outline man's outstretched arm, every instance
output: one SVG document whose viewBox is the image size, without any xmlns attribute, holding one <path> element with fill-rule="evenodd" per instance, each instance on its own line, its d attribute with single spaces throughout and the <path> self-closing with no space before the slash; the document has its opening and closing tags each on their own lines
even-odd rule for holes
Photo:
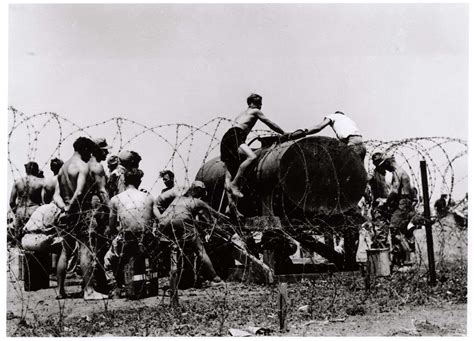
<svg viewBox="0 0 474 341">
<path fill-rule="evenodd" d="M 331 123 L 331 122 L 328 118 L 324 118 L 322 122 L 312 127 L 307 131 L 307 135 L 312 134 L 318 133 Z"/>
<path fill-rule="evenodd" d="M 257 117 L 266 125 L 274 131 L 281 134 L 285 134 L 285 131 L 275 123 L 269 119 L 259 110 L 257 110 L 256 113 Z"/>
</svg>

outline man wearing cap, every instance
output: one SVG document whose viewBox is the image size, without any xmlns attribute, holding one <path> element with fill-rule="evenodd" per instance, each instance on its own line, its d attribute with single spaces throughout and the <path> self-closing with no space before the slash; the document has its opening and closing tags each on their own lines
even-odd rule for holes
<svg viewBox="0 0 474 341">
<path fill-rule="evenodd" d="M 118 166 L 114 169 L 109 178 L 107 184 L 108 193 L 110 198 L 124 191 L 125 191 L 126 187 L 124 181 L 124 174 L 126 170 L 129 170 L 134 168 L 138 168 L 141 158 L 139 154 L 133 151 L 123 150 L 118 155 L 119 162 Z"/>
<path fill-rule="evenodd" d="M 387 200 L 386 205 L 389 209 L 393 208 L 394 210 L 390 219 L 390 229 L 392 236 L 392 241 L 394 248 L 394 262 L 400 265 L 410 262 L 410 252 L 414 245 L 409 245 L 409 242 L 412 238 L 412 234 L 407 228 L 408 224 L 415 214 L 413 203 L 415 199 L 415 194 L 408 173 L 401 167 L 397 163 L 394 156 L 384 156 L 380 161 L 379 166 L 383 167 L 388 171 L 392 173 L 392 178 L 390 190 Z"/>
<path fill-rule="evenodd" d="M 53 197 L 57 180 L 57 176 L 61 168 L 64 163 L 61 159 L 57 158 L 53 158 L 50 162 L 50 168 L 53 173 L 53 176 L 46 178 L 44 182 L 44 185 L 42 193 L 42 199 L 44 204 L 46 204 L 50 203 L 53 199 Z"/>
<path fill-rule="evenodd" d="M 314 134 L 319 132 L 329 125 L 333 130 L 339 140 L 347 145 L 352 151 L 358 155 L 363 163 L 366 153 L 366 148 L 363 142 L 362 135 L 354 121 L 340 111 L 336 111 L 334 114 L 330 114 L 325 117 L 322 122 L 305 131 L 307 135 Z"/>
<path fill-rule="evenodd" d="M 67 298 L 64 285 L 68 261 L 71 256 L 77 241 L 79 245 L 81 271 L 83 276 L 84 300 L 95 300 L 104 299 L 108 297 L 95 291 L 92 286 L 93 260 L 92 246 L 90 242 L 90 234 L 96 227 L 91 203 L 95 181 L 91 178 L 88 162 L 97 146 L 92 140 L 80 136 L 73 144 L 74 152 L 71 158 L 64 163 L 57 177 L 57 186 L 55 187 L 54 200 L 56 204 L 62 212 L 58 222 L 59 233 L 63 238 L 63 244 L 62 251 L 57 264 L 57 275 L 59 291 L 58 299 Z"/>
<path fill-rule="evenodd" d="M 32 214 L 42 203 L 42 199 L 41 195 L 45 180 L 38 177 L 39 171 L 38 163 L 31 161 L 25 164 L 25 165 L 26 176 L 15 180 L 12 189 L 9 202 L 11 210 L 15 213 L 14 235 L 17 241 L 19 242 L 21 238 L 23 226 L 25 225 Z"/>
<path fill-rule="evenodd" d="M 113 172 L 117 167 L 119 164 L 119 159 L 117 155 L 110 155 L 107 159 L 107 165 L 109 173 L 109 174 Z"/>
<path fill-rule="evenodd" d="M 124 172 L 124 182 L 126 187 L 125 191 L 114 196 L 110 201 L 109 234 L 114 238 L 112 245 L 105 258 L 106 269 L 114 272 L 117 283 L 119 286 L 123 284 L 123 267 L 131 257 L 138 255 L 140 242 L 145 246 L 152 268 L 156 263 L 155 254 L 157 250 L 157 241 L 152 234 L 153 223 L 155 218 L 153 206 L 153 198 L 150 194 L 142 192 L 138 188 L 144 173 L 139 169 L 133 168 Z"/>
<path fill-rule="evenodd" d="M 177 244 L 182 252 L 190 251 L 197 255 L 198 262 L 200 265 L 199 269 L 204 279 L 209 280 L 211 286 L 223 284 L 222 280 L 216 273 L 212 263 L 205 249 L 196 226 L 196 217 L 209 221 L 210 216 L 220 219 L 226 219 L 228 218 L 212 208 L 206 203 L 200 199 L 206 195 L 205 184 L 200 181 L 195 181 L 183 195 L 176 198 L 161 216 L 159 221 L 160 225 L 159 230 L 165 236 L 173 243 Z"/>
</svg>

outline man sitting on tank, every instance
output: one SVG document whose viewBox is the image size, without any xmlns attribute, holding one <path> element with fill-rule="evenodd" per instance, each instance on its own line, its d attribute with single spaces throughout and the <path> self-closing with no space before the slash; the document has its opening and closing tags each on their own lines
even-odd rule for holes
<svg viewBox="0 0 474 341">
<path fill-rule="evenodd" d="M 197 256 L 199 272 L 203 279 L 209 281 L 209 286 L 215 286 L 223 284 L 222 280 L 217 274 L 209 257 L 205 249 L 197 227 L 196 217 L 209 221 L 209 217 L 212 216 L 216 218 L 227 219 L 227 217 L 216 211 L 200 199 L 206 194 L 205 185 L 200 181 L 194 181 L 189 188 L 182 196 L 177 197 L 160 217 L 160 224 L 159 231 L 173 243 L 179 247 L 181 253 L 185 255 L 189 252 L 193 253 Z"/>
<path fill-rule="evenodd" d="M 226 167 L 225 186 L 231 205 L 235 206 L 233 198 L 243 198 L 240 186 L 241 179 L 247 168 L 256 158 L 255 154 L 249 146 L 245 142 L 248 135 L 258 120 L 261 121 L 274 131 L 281 134 L 285 134 L 285 131 L 265 116 L 261 110 L 262 104 L 262 97 L 257 94 L 251 94 L 247 99 L 248 108 L 237 116 L 232 127 L 224 134 L 220 145 L 221 159 L 224 163 Z M 239 152 L 245 155 L 245 160 L 240 164 Z"/>
<path fill-rule="evenodd" d="M 111 270 L 114 274 L 118 288 L 124 284 L 123 271 L 124 267 L 131 257 L 144 257 L 149 259 L 151 267 L 156 265 L 157 240 L 152 233 L 153 224 L 155 217 L 153 207 L 153 197 L 148 193 L 143 192 L 138 189 L 141 183 L 143 172 L 139 169 L 133 168 L 125 171 L 124 176 L 125 191 L 114 196 L 110 201 L 109 234 L 113 239 L 112 245 L 105 257 L 104 262 L 106 270 Z"/>
<path fill-rule="evenodd" d="M 334 114 L 330 114 L 324 117 L 323 121 L 316 125 L 305 131 L 307 135 L 314 134 L 319 132 L 329 125 L 333 130 L 339 140 L 344 143 L 358 155 L 363 163 L 366 153 L 366 148 L 363 142 L 362 135 L 354 121 L 340 111 L 336 111 Z"/>
</svg>

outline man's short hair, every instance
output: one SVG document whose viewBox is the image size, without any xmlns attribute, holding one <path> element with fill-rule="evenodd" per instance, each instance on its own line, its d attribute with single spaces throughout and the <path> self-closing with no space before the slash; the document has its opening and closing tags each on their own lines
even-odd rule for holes
<svg viewBox="0 0 474 341">
<path fill-rule="evenodd" d="M 162 170 L 161 172 L 160 170 L 159 177 L 162 178 L 166 175 L 167 175 L 172 179 L 176 178 L 175 177 L 175 174 L 170 170 Z"/>
<path fill-rule="evenodd" d="M 39 167 L 37 163 L 33 161 L 30 161 L 24 165 L 25 167 L 26 174 L 29 175 L 38 176 L 39 172 Z"/>
<path fill-rule="evenodd" d="M 120 152 L 118 156 L 120 161 L 120 164 L 127 169 L 138 168 L 141 160 L 141 157 L 137 152 L 128 150 L 124 150 Z"/>
<path fill-rule="evenodd" d="M 92 152 L 96 148 L 96 144 L 90 139 L 85 137 L 79 137 L 73 144 L 73 146 L 74 150 L 80 153 L 85 152 Z"/>
<path fill-rule="evenodd" d="M 141 182 L 141 180 L 144 174 L 143 171 L 137 168 L 131 168 L 133 169 L 126 170 L 124 175 L 124 179 L 125 185 L 132 185 L 138 188 Z"/>
<path fill-rule="evenodd" d="M 258 95 L 259 94 L 252 93 L 247 99 L 247 103 L 248 105 L 255 104 L 261 104 L 262 102 L 262 96 Z"/>
<path fill-rule="evenodd" d="M 50 167 L 51 171 L 55 174 L 57 174 L 63 165 L 64 163 L 61 159 L 57 158 L 53 158 L 50 162 Z"/>
</svg>

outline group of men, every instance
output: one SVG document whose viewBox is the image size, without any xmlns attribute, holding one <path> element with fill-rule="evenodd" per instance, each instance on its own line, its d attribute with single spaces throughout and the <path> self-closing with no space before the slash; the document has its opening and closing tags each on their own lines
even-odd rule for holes
<svg viewBox="0 0 474 341">
<path fill-rule="evenodd" d="M 37 162 L 29 162 L 25 165 L 26 177 L 15 180 L 10 199 L 10 206 L 15 215 L 14 239 L 32 249 L 60 250 L 60 256 L 57 264 L 58 298 L 66 297 L 64 285 L 67 266 L 75 248 L 79 244 L 79 259 L 83 278 L 85 299 L 102 299 L 108 296 L 93 288 L 94 267 L 112 268 L 120 285 L 123 280 L 120 275 L 128 245 L 146 244 L 149 253 L 154 255 L 158 245 L 155 240 L 165 237 L 178 244 L 182 251 L 186 248 L 196 255 L 205 276 L 211 283 L 218 284 L 223 283 L 216 273 L 203 245 L 199 232 L 196 228 L 196 220 L 227 219 L 224 215 L 214 210 L 201 199 L 207 192 L 202 182 L 196 181 L 188 188 L 176 187 L 173 172 L 166 170 L 159 174 L 166 186 L 155 200 L 146 190 L 139 189 L 144 172 L 138 168 L 142 157 L 136 152 L 125 150 L 118 155 L 107 156 L 110 148 L 104 138 L 91 139 L 80 136 L 73 144 L 74 154 L 64 163 L 58 159 L 51 160 L 52 176 L 46 179 L 40 177 L 40 171 Z M 239 215 L 236 203 L 243 195 L 241 189 L 242 179 L 246 169 L 256 160 L 256 155 L 246 142 L 246 138 L 259 120 L 276 132 L 290 139 L 296 139 L 317 133 L 330 125 L 339 140 L 347 145 L 363 162 L 366 152 L 361 133 L 354 121 L 340 111 L 328 115 L 318 124 L 308 129 L 301 129 L 288 133 L 262 113 L 262 96 L 252 93 L 247 99 L 248 108 L 236 117 L 233 125 L 223 136 L 220 147 L 221 159 L 226 166 L 225 188 L 229 201 L 229 211 Z M 375 168 L 373 177 L 369 182 L 373 198 L 372 216 L 374 221 L 383 217 L 389 224 L 393 239 L 403 253 L 408 253 L 406 239 L 410 237 L 406 227 L 414 214 L 413 208 L 416 195 L 407 172 L 398 165 L 393 156 L 387 156 L 381 153 L 373 153 L 372 160 Z M 390 186 L 385 182 L 385 171 L 393 174 Z M 108 175 L 101 163 L 107 159 Z"/>
<path fill-rule="evenodd" d="M 52 177 L 45 179 L 38 177 L 39 169 L 37 162 L 31 161 L 25 165 L 26 176 L 15 180 L 10 197 L 10 206 L 15 218 L 11 241 L 21 245 L 25 250 L 47 252 L 55 252 L 60 254 L 57 264 L 58 299 L 66 298 L 65 281 L 69 261 L 77 249 L 83 282 L 84 300 L 99 300 L 109 297 L 103 269 L 113 272 L 118 287 L 123 286 L 123 269 L 126 261 L 143 249 L 138 246 L 145 245 L 145 251 L 155 264 L 160 241 L 164 239 L 176 244 L 182 252 L 191 252 L 195 254 L 203 279 L 207 279 L 210 285 L 219 285 L 223 283 L 216 273 L 203 245 L 199 232 L 195 223 L 196 219 L 207 221 L 212 218 L 227 219 L 200 199 L 206 194 L 204 183 L 196 181 L 188 188 L 178 188 L 174 184 L 174 175 L 170 170 L 160 173 L 166 187 L 156 200 L 145 190 L 139 188 L 144 172 L 139 169 L 140 155 L 133 151 L 121 151 L 118 156 L 110 156 L 107 161 L 109 172 L 108 176 L 101 162 L 106 160 L 110 147 L 104 138 L 91 139 L 80 136 L 73 144 L 74 153 L 65 163 L 55 158 L 51 162 Z"/>
</svg>

